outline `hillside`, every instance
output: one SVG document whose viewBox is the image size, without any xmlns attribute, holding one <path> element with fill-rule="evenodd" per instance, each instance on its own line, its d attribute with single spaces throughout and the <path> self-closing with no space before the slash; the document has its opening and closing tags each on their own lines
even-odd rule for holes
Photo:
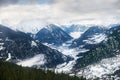
<svg viewBox="0 0 120 80">
<path fill-rule="evenodd" d="M 85 53 L 77 55 L 79 56 L 83 55 L 83 57 L 78 59 L 77 61 L 77 65 L 74 67 L 80 67 L 78 68 L 84 67 L 95 62 L 97 62 L 105 58 L 113 57 L 119 54 L 120 54 L 119 49 L 120 51 L 120 27 L 118 26 L 115 27 L 110 29 L 108 32 L 110 34 L 107 39 L 107 40 L 102 42 L 102 44 L 98 44 L 100 45 L 94 49 L 91 50 Z"/>
<path fill-rule="evenodd" d="M 66 42 L 67 41 L 71 40 L 73 38 L 71 36 L 64 31 L 58 26 L 53 24 L 51 24 L 47 26 L 46 27 L 41 29 L 36 35 L 36 38 L 35 39 L 42 43 L 45 43 L 57 45 L 57 46 L 62 44 Z"/>
<path fill-rule="evenodd" d="M 75 76 L 71 76 L 71 77 L 67 75 L 62 73 L 60 74 L 56 74 L 53 72 L 46 70 L 48 71 L 43 71 L 45 70 L 31 68 L 18 66 L 12 63 L 6 62 L 4 62 L 0 61 L 0 80 L 87 80 L 83 78 L 79 78 Z"/>
</svg>

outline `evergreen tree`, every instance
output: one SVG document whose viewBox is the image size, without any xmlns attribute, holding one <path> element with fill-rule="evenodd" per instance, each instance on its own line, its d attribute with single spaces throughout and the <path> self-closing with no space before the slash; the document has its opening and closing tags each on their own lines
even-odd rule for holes
<svg viewBox="0 0 120 80">
<path fill-rule="evenodd" d="M 22 67 L 12 63 L 8 62 L 4 62 L 0 61 L 0 80 L 86 80 L 86 79 L 82 77 L 80 78 L 79 78 L 76 76 L 70 76 L 63 73 L 59 73 L 55 74 L 54 72 L 47 70 L 47 71 L 39 69 L 24 67 Z"/>
</svg>

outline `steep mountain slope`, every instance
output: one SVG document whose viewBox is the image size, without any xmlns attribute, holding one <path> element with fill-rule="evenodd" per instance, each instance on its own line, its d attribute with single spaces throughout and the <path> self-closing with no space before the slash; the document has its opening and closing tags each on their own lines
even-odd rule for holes
<svg viewBox="0 0 120 80">
<path fill-rule="evenodd" d="M 97 45 L 98 44 L 105 39 L 107 35 L 106 34 L 107 29 L 102 27 L 96 26 L 92 26 L 94 27 L 90 27 L 87 31 L 82 34 L 80 38 L 74 40 L 72 43 L 71 47 L 74 47 L 72 48 L 77 47 L 83 46 L 85 48 L 92 49 L 90 48 L 95 48 Z"/>
<path fill-rule="evenodd" d="M 83 68 L 81 67 L 85 67 L 91 64 L 93 64 L 102 60 L 103 59 L 113 57 L 120 54 L 120 25 L 118 26 L 117 26 L 113 28 L 112 28 L 108 31 L 109 35 L 107 38 L 107 40 L 105 40 L 101 43 L 96 48 L 89 51 L 85 53 L 81 53 L 77 56 L 82 56 L 82 58 L 79 58 L 77 61 L 76 65 L 74 67 L 78 69 Z"/>
<path fill-rule="evenodd" d="M 67 33 L 57 26 L 55 25 L 51 24 L 46 27 L 40 30 L 36 35 L 36 40 L 37 40 L 42 43 L 54 44 L 55 45 L 60 45 L 65 42 L 72 39 L 72 37 L 67 34 Z"/>
<path fill-rule="evenodd" d="M 31 37 L 26 34 L 22 32 L 16 31 L 14 31 L 4 26 L 0 25 L 0 59 L 4 61 L 7 61 L 18 62 L 22 60 L 23 61 L 37 56 L 37 60 L 35 59 L 33 63 L 40 63 L 37 65 L 43 66 L 50 67 L 48 68 L 55 67 L 57 65 L 70 60 L 71 58 L 67 56 L 64 55 L 58 51 L 50 48 L 34 41 Z M 41 57 L 42 59 L 43 62 L 41 62 Z M 33 64 L 32 66 L 34 66 Z"/>
</svg>

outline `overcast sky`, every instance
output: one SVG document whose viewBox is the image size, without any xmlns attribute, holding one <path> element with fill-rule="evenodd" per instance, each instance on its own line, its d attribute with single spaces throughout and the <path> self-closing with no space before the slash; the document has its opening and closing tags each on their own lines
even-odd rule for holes
<svg viewBox="0 0 120 80">
<path fill-rule="evenodd" d="M 28 24 L 43 25 L 52 23 L 57 24 L 63 25 L 68 24 L 103 24 L 107 24 L 120 23 L 120 0 L 0 0 L 0 24 L 8 25 L 13 26 L 17 26 L 21 24 Z"/>
</svg>

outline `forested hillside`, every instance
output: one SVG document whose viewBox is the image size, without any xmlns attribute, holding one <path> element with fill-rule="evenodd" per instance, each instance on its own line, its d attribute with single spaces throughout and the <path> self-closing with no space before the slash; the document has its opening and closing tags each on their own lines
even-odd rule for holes
<svg viewBox="0 0 120 80">
<path fill-rule="evenodd" d="M 0 80 L 87 80 L 83 78 L 79 78 L 75 76 L 69 76 L 65 74 L 61 73 L 60 75 L 59 73 L 57 74 L 53 73 L 55 72 L 50 71 L 46 70 L 48 71 L 43 71 L 45 70 L 31 68 L 18 66 L 15 64 L 7 62 L 4 62 L 0 61 Z"/>
<path fill-rule="evenodd" d="M 79 56 L 83 55 L 83 57 L 78 59 L 76 65 L 75 66 L 76 68 L 80 68 L 85 67 L 89 65 L 99 61 L 103 59 L 113 57 L 119 54 L 120 54 L 120 26 L 115 26 L 117 27 L 112 28 L 108 31 L 109 35 L 106 42 L 105 40 L 102 45 L 101 43 L 99 46 L 99 47 L 96 48 L 85 53 L 77 55 Z"/>
</svg>

